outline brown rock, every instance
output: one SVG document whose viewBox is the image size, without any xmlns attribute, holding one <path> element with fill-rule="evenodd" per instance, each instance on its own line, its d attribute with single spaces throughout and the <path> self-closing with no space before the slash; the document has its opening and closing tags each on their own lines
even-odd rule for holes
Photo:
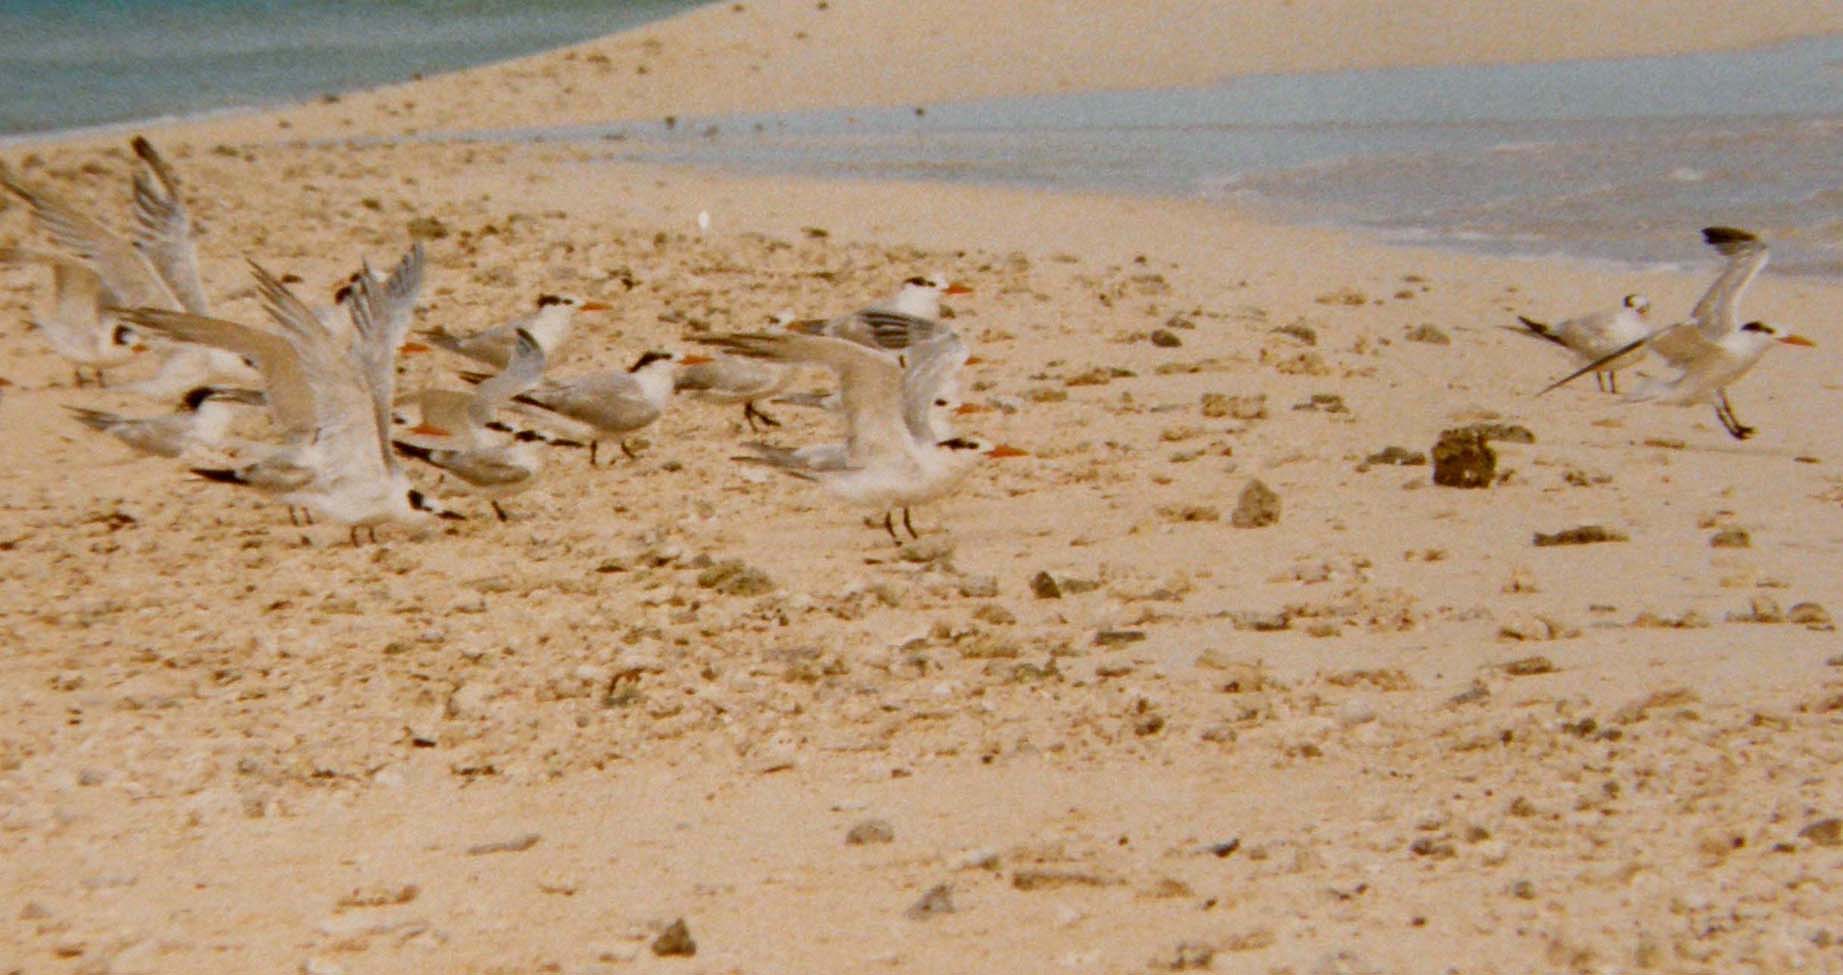
<svg viewBox="0 0 1843 975">
<path fill-rule="evenodd" d="M 1239 528 L 1253 528 L 1269 526 L 1279 522 L 1281 514 L 1280 497 L 1257 478 L 1249 482 L 1243 490 L 1231 518 L 1231 524 Z"/>
<path fill-rule="evenodd" d="M 1436 485 L 1460 488 L 1488 488 L 1495 481 L 1497 460 L 1496 455 L 1482 436 L 1469 428 L 1443 431 L 1431 452 L 1433 463 L 1432 479 Z"/>
<path fill-rule="evenodd" d="M 1541 547 L 1588 544 L 1604 542 L 1621 542 L 1629 540 L 1625 534 L 1599 525 L 1585 525 L 1548 534 L 1535 533 L 1532 541 L 1535 546 Z"/>
<path fill-rule="evenodd" d="M 697 947 L 683 919 L 679 917 L 651 944 L 651 950 L 657 957 L 688 957 L 696 955 Z"/>
<path fill-rule="evenodd" d="M 867 819 L 855 824 L 846 834 L 845 841 L 846 845 L 862 845 L 885 844 L 892 842 L 894 838 L 893 826 L 886 820 L 878 819 Z"/>
<path fill-rule="evenodd" d="M 1717 532 L 1711 537 L 1709 543 L 1711 547 L 1722 548 L 1750 548 L 1750 535 L 1745 529 L 1737 528 L 1728 528 Z"/>
<path fill-rule="evenodd" d="M 1799 837 L 1820 846 L 1831 847 L 1843 846 L 1843 819 L 1832 817 L 1816 821 L 1803 828 L 1799 833 Z"/>
</svg>

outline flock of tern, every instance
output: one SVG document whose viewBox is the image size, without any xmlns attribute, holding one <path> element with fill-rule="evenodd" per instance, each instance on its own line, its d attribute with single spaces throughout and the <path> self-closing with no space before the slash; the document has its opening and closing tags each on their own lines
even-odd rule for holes
<svg viewBox="0 0 1843 975">
<path fill-rule="evenodd" d="M 959 335 L 941 321 L 941 298 L 967 290 L 936 274 L 911 278 L 891 297 L 838 317 L 801 321 L 784 316 L 769 330 L 698 338 L 710 356 L 647 350 L 629 368 L 548 377 L 580 314 L 607 311 L 606 304 L 547 294 L 527 316 L 472 335 L 410 330 L 428 266 L 420 243 L 383 275 L 362 264 L 322 307 L 311 305 L 254 260 L 249 263 L 264 319 L 242 323 L 214 316 L 200 282 L 192 224 L 173 171 L 149 142 L 136 137 L 131 234 L 120 236 L 96 216 L 22 182 L 0 164 L 0 185 L 28 205 L 51 248 L 0 247 L 0 263 L 41 265 L 51 270 L 52 300 L 32 326 L 73 367 L 79 388 L 151 347 L 164 355 L 158 373 L 128 389 L 181 401 L 175 413 L 139 418 L 72 406 L 74 419 L 145 454 L 222 463 L 190 468 L 200 477 L 262 491 L 287 505 L 291 521 L 318 516 L 349 527 L 352 541 L 389 523 L 426 531 L 438 519 L 461 519 L 411 483 L 404 459 L 440 471 L 442 486 L 485 497 L 501 521 L 508 517 L 499 501 L 535 484 L 549 449 L 586 447 L 593 466 L 606 439 L 632 454 L 624 438 L 658 419 L 678 394 L 742 408 L 749 429 L 780 426 L 761 404 L 787 402 L 823 405 L 843 419 L 844 439 L 796 449 L 754 441 L 738 459 L 815 483 L 842 500 L 883 513 L 882 527 L 897 540 L 895 512 L 914 537 L 910 509 L 947 494 L 983 460 L 1021 455 L 1015 448 L 955 433 L 952 419 L 979 409 L 961 398 L 958 376 L 973 358 Z M 1644 379 L 1625 399 L 1711 405 L 1732 437 L 1747 438 L 1726 393 L 1774 343 L 1810 345 L 1810 341 L 1738 315 L 1739 296 L 1767 262 L 1767 245 L 1748 231 L 1711 226 L 1702 233 L 1728 264 L 1685 321 L 1654 328 L 1647 298 L 1630 294 L 1616 307 L 1551 325 L 1521 317 L 1526 333 L 1568 348 L 1581 366 L 1547 391 L 1592 372 L 1604 391 L 1618 392 L 1617 373 L 1655 354 L 1674 374 Z M 462 371 L 469 388 L 396 391 L 398 356 L 436 349 L 496 371 Z M 801 366 L 825 367 L 837 377 L 837 392 L 822 396 L 784 396 Z M 239 412 L 265 409 L 275 437 L 254 443 L 230 435 Z"/>
<path fill-rule="evenodd" d="M 436 519 L 461 519 L 413 484 L 402 463 L 406 458 L 440 471 L 442 485 L 486 497 L 501 521 L 508 517 L 499 500 L 533 485 L 548 447 L 587 447 L 592 466 L 605 439 L 632 455 L 624 437 L 658 420 L 680 390 L 717 403 L 742 404 L 749 427 L 779 424 L 757 405 L 785 389 L 797 366 L 827 366 L 838 376 L 839 390 L 822 400 L 844 418 L 844 440 L 797 449 L 753 442 L 745 459 L 817 483 L 845 500 L 880 510 L 884 528 L 896 539 L 895 511 L 913 536 L 910 508 L 948 493 L 982 459 L 1019 455 L 1016 449 L 954 434 L 947 417 L 975 409 L 959 401 L 958 372 L 971 359 L 959 335 L 939 321 L 941 297 L 966 291 L 935 274 L 909 279 L 892 298 L 836 318 L 786 323 L 787 330 L 708 337 L 712 356 L 647 350 L 629 368 L 547 377 L 547 368 L 569 341 L 576 315 L 608 306 L 563 295 L 543 295 L 530 315 L 472 335 L 455 335 L 441 328 L 410 334 L 428 266 L 420 243 L 383 275 L 364 264 L 339 286 L 330 305 L 312 306 L 263 266 L 250 262 L 263 320 L 242 323 L 213 315 L 200 282 L 191 222 L 172 170 L 151 144 L 136 137 L 132 233 L 121 237 L 100 220 L 0 168 L 0 185 L 26 203 L 55 249 L 0 248 L 0 262 L 44 264 L 53 270 L 51 311 L 31 323 L 74 368 L 79 387 L 151 346 L 165 351 L 159 374 L 129 389 L 169 397 L 181 385 L 180 408 L 171 414 L 135 418 L 73 406 L 75 419 L 143 453 L 186 460 L 230 458 L 231 463 L 190 467 L 201 478 L 261 490 L 287 505 L 291 520 L 324 518 L 349 527 L 353 543 L 387 523 L 425 529 Z M 443 350 L 494 372 L 461 371 L 471 388 L 396 391 L 399 355 Z M 231 437 L 238 410 L 265 407 L 275 438 L 257 443 Z"/>
</svg>

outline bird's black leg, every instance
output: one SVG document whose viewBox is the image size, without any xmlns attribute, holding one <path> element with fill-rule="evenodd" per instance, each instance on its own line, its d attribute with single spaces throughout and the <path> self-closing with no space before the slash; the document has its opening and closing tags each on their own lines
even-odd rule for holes
<svg viewBox="0 0 1843 975">
<path fill-rule="evenodd" d="M 291 526 L 299 527 L 300 522 L 299 521 L 296 513 L 296 509 L 292 506 L 287 506 L 287 510 L 290 518 Z"/>
<path fill-rule="evenodd" d="M 906 505 L 903 509 L 903 523 L 905 528 L 910 534 L 912 539 L 919 539 L 919 534 L 912 524 L 910 517 L 910 510 Z"/>
<path fill-rule="evenodd" d="M 509 519 L 505 511 L 495 499 L 490 499 L 489 503 L 496 514 L 500 522 L 507 522 Z"/>
<path fill-rule="evenodd" d="M 1607 374 L 1600 372 L 1595 372 L 1597 389 L 1602 392 L 1607 392 Z"/>
<path fill-rule="evenodd" d="M 589 460 L 592 468 L 597 465 L 597 457 L 599 440 L 592 439 L 589 445 L 590 451 Z"/>
<path fill-rule="evenodd" d="M 745 419 L 748 420 L 751 431 L 755 431 L 757 420 L 769 427 L 780 427 L 781 423 L 755 406 L 754 401 L 746 401 L 745 406 Z"/>
<path fill-rule="evenodd" d="M 1617 370 L 1608 373 L 1608 377 L 1610 389 L 1609 391 L 1614 394 L 1618 394 L 1617 375 Z"/>
<path fill-rule="evenodd" d="M 901 544 L 899 535 L 895 532 L 893 521 L 893 511 L 886 511 L 886 516 L 884 520 L 884 527 L 896 545 Z"/>
<path fill-rule="evenodd" d="M 638 459 L 638 455 L 630 446 L 624 437 L 620 442 L 622 452 L 631 460 Z"/>
<path fill-rule="evenodd" d="M 359 526 L 354 525 L 349 527 L 349 539 L 352 547 L 356 548 L 360 546 L 359 535 Z"/>
<path fill-rule="evenodd" d="M 1752 436 L 1755 432 L 1754 428 L 1744 425 L 1739 422 L 1727 397 L 1724 389 L 1718 391 L 1719 404 L 1717 408 L 1718 415 L 1728 432 L 1736 439 L 1744 440 Z"/>
</svg>

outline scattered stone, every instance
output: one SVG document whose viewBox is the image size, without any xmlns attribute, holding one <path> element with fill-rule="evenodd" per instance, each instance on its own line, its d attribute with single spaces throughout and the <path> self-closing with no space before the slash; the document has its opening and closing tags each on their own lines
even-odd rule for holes
<svg viewBox="0 0 1843 975">
<path fill-rule="evenodd" d="M 1015 871 L 1012 878 L 1012 888 L 1022 891 L 1033 891 L 1073 887 L 1099 887 L 1108 885 L 1113 882 L 1095 872 L 1067 869 L 1031 868 Z"/>
<path fill-rule="evenodd" d="M 1207 969 L 1212 967 L 1215 951 L 1212 946 L 1190 942 L 1182 942 L 1170 951 L 1155 958 L 1151 964 L 1154 969 L 1166 971 L 1183 971 Z"/>
<path fill-rule="evenodd" d="M 1431 324 L 1423 324 L 1409 331 L 1406 337 L 1408 341 L 1440 345 L 1451 345 L 1451 339 L 1444 331 Z"/>
<path fill-rule="evenodd" d="M 1042 599 L 1060 599 L 1063 593 L 1059 582 L 1046 571 L 1041 571 L 1030 580 L 1031 590 L 1036 597 Z"/>
<path fill-rule="evenodd" d="M 956 909 L 951 898 L 951 887 L 946 884 L 939 884 L 925 892 L 918 900 L 905 911 L 905 916 L 911 920 L 922 921 L 941 915 L 954 913 Z"/>
<path fill-rule="evenodd" d="M 1351 727 L 1367 723 L 1376 719 L 1377 713 L 1373 703 L 1366 698 L 1359 697 L 1346 700 L 1337 710 L 1336 718 L 1340 725 Z"/>
<path fill-rule="evenodd" d="M 1178 505 L 1176 506 L 1162 506 L 1157 509 L 1158 514 L 1167 521 L 1178 523 L 1215 522 L 1220 521 L 1220 512 L 1216 507 L 1208 505 Z"/>
<path fill-rule="evenodd" d="M 1546 656 L 1534 655 L 1513 660 L 1502 665 L 1502 669 L 1507 675 L 1516 677 L 1542 675 L 1556 672 L 1558 668 Z"/>
<path fill-rule="evenodd" d="M 1012 625 L 1018 622 L 1016 615 L 1006 607 L 997 603 L 987 603 L 981 605 L 974 610 L 973 615 L 974 619 L 995 625 Z"/>
<path fill-rule="evenodd" d="M 1233 837 L 1225 841 L 1209 844 L 1203 850 L 1218 859 L 1224 859 L 1236 852 L 1241 848 L 1242 843 L 1239 837 Z"/>
<path fill-rule="evenodd" d="M 1316 303 L 1323 305 L 1338 305 L 1355 307 L 1367 304 L 1370 298 L 1362 292 L 1350 287 L 1345 287 L 1318 296 L 1314 299 Z"/>
<path fill-rule="evenodd" d="M 1427 464 L 1427 456 L 1424 452 L 1413 451 L 1403 447 L 1391 445 L 1367 456 L 1363 462 L 1363 466 L 1383 465 L 1418 466 Z"/>
<path fill-rule="evenodd" d="M 1235 509 L 1231 516 L 1231 525 L 1240 528 L 1255 528 L 1273 525 L 1280 520 L 1281 512 L 1280 497 L 1257 478 L 1250 481 L 1242 491 Z"/>
<path fill-rule="evenodd" d="M 1794 604 L 1786 613 L 1786 621 L 1795 624 L 1817 627 L 1828 627 L 1832 625 L 1832 617 L 1824 607 L 1817 603 L 1807 601 Z"/>
<path fill-rule="evenodd" d="M 1112 647 L 1121 646 L 1145 640 L 1147 636 L 1145 632 L 1136 630 L 1100 630 L 1096 635 L 1093 642 L 1095 646 L 1106 647 Z"/>
<path fill-rule="evenodd" d="M 1272 329 L 1272 333 L 1288 336 L 1294 338 L 1308 346 L 1316 344 L 1316 330 L 1300 321 Z"/>
<path fill-rule="evenodd" d="M 1666 617 L 1648 610 L 1638 612 L 1631 623 L 1633 627 L 1684 629 L 1705 628 L 1711 625 L 1709 621 L 1699 613 L 1693 610 L 1686 611 L 1678 617 Z"/>
<path fill-rule="evenodd" d="M 1751 547 L 1750 535 L 1745 529 L 1737 528 L 1728 528 L 1717 532 L 1710 538 L 1709 543 L 1711 547 L 1720 548 L 1733 548 L 1742 549 Z"/>
<path fill-rule="evenodd" d="M 1843 819 L 1832 817 L 1816 821 L 1803 828 L 1798 835 L 1816 845 L 1827 847 L 1843 846 Z"/>
<path fill-rule="evenodd" d="M 1325 393 L 1314 393 L 1306 400 L 1294 405 L 1292 409 L 1296 411 L 1315 412 L 1322 412 L 1332 414 L 1348 414 L 1350 410 L 1339 394 Z"/>
<path fill-rule="evenodd" d="M 430 216 L 418 216 L 409 221 L 406 228 L 412 239 L 419 240 L 439 240 L 449 236 L 450 230 L 438 217 Z"/>
<path fill-rule="evenodd" d="M 1258 632 L 1276 632 L 1288 629 L 1291 621 L 1290 614 L 1283 610 L 1275 612 L 1241 611 L 1230 613 L 1230 619 L 1236 629 Z"/>
<path fill-rule="evenodd" d="M 1394 692 L 1418 689 L 1418 683 L 1404 671 L 1398 668 L 1356 668 L 1326 675 L 1324 681 L 1332 686 L 1345 688 L 1367 686 L 1386 692 Z"/>
<path fill-rule="evenodd" d="M 1150 340 L 1153 345 L 1162 348 L 1174 348 L 1181 347 L 1183 343 L 1180 337 L 1168 329 L 1160 328 L 1151 332 Z"/>
<path fill-rule="evenodd" d="M 766 594 L 775 588 L 775 584 L 767 574 L 739 560 L 724 560 L 700 572 L 697 578 L 697 584 L 700 588 L 713 589 L 722 594 L 747 597 Z"/>
<path fill-rule="evenodd" d="M 338 964 L 328 959 L 317 957 L 311 957 L 302 961 L 300 968 L 301 975 L 344 975 L 345 969 Z"/>
<path fill-rule="evenodd" d="M 1201 414 L 1207 418 L 1228 418 L 1246 421 L 1264 419 L 1268 416 L 1265 393 L 1245 396 L 1213 393 L 1201 394 Z"/>
<path fill-rule="evenodd" d="M 1539 532 L 1533 534 L 1532 544 L 1539 547 L 1588 544 L 1606 542 L 1622 542 L 1630 540 L 1626 534 L 1598 525 L 1585 525 L 1547 534 Z"/>
<path fill-rule="evenodd" d="M 336 909 L 371 908 L 402 905 L 414 901 L 419 894 L 419 886 L 415 884 L 404 884 L 400 885 L 380 885 L 357 888 L 340 898 L 336 904 Z"/>
<path fill-rule="evenodd" d="M 1495 481 L 1497 461 L 1496 455 L 1485 439 L 1470 427 L 1443 431 L 1431 451 L 1433 466 L 1432 478 L 1435 485 L 1471 489 L 1488 488 Z"/>
<path fill-rule="evenodd" d="M 926 564 L 931 563 L 945 563 L 950 561 L 955 551 L 955 545 L 951 536 L 937 533 L 920 539 L 912 540 L 902 544 L 899 550 L 899 557 L 906 562 Z"/>
<path fill-rule="evenodd" d="M 532 848 L 542 839 L 539 833 L 527 833 L 509 839 L 478 844 L 467 848 L 466 853 L 470 855 L 483 855 L 508 852 L 522 852 Z"/>
<path fill-rule="evenodd" d="M 651 943 L 651 950 L 654 955 L 661 957 L 688 957 L 696 955 L 697 947 L 683 918 L 678 918 Z"/>
<path fill-rule="evenodd" d="M 887 821 L 882 819 L 868 819 L 859 822 L 850 828 L 845 837 L 845 844 L 850 845 L 862 845 L 885 844 L 893 842 L 894 836 L 893 826 Z"/>
<path fill-rule="evenodd" d="M 971 575 L 960 578 L 958 585 L 958 593 L 963 597 L 971 599 L 987 599 L 994 598 L 999 595 L 999 587 L 997 577 L 990 575 Z"/>
<path fill-rule="evenodd" d="M 1728 614 L 1727 619 L 1732 622 L 1746 622 L 1766 624 L 1782 623 L 1786 621 L 1786 613 L 1775 599 L 1766 595 L 1755 595 L 1750 600 L 1749 607 L 1745 612 Z"/>
<path fill-rule="evenodd" d="M 1579 629 L 1545 615 L 1513 610 L 1505 615 L 1500 623 L 1497 635 L 1500 640 L 1525 641 L 1548 641 L 1571 638 L 1580 635 Z"/>
</svg>

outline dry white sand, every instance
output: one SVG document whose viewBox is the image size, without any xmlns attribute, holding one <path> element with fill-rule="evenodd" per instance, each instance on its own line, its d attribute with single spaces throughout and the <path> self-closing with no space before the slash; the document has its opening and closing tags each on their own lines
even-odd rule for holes
<svg viewBox="0 0 1843 975">
<path fill-rule="evenodd" d="M 951 187 L 754 181 L 604 163 L 585 148 L 538 146 L 307 148 L 272 141 L 353 114 L 353 131 L 528 120 L 827 102 L 846 90 L 896 102 L 1066 85 L 1196 82 L 1230 71 L 1731 46 L 1839 24 L 1834 6 L 1786 3 L 1694 18 L 1699 4 L 1581 5 L 1536 26 L 1454 5 L 1258 4 L 1211 10 L 1224 69 L 1194 40 L 1157 59 L 1133 53 L 1112 5 L 1046 4 L 1067 47 L 1126 51 L 1061 79 L 1028 70 L 1034 35 L 965 5 L 892 64 L 882 44 L 903 5 L 837 2 L 714 8 L 562 55 L 265 117 L 155 135 L 181 169 L 202 226 L 206 285 L 232 315 L 254 313 L 242 255 L 329 287 L 359 254 L 389 260 L 415 217 L 440 220 L 423 320 L 464 331 L 494 323 L 548 290 L 614 303 L 561 371 L 616 364 L 698 334 L 848 308 L 937 267 L 977 289 L 950 306 L 983 363 L 969 377 L 979 434 L 1028 447 L 916 516 L 925 539 L 901 551 L 821 493 L 729 462 L 746 433 L 738 410 L 685 402 L 649 431 L 639 459 L 596 470 L 560 453 L 504 526 L 464 498 L 472 519 L 437 537 L 350 548 L 337 526 L 293 529 L 280 509 L 127 452 L 62 417 L 63 404 L 153 409 L 117 391 L 73 390 L 65 365 L 17 330 L 0 345 L 9 474 L 0 484 L 0 971 L 618 972 L 1663 971 L 1824 971 L 1842 968 L 1843 650 L 1828 622 L 1777 622 L 1797 603 L 1843 608 L 1843 467 L 1834 283 L 1765 275 L 1747 295 L 1748 315 L 1798 325 L 1820 348 L 1778 349 L 1733 394 L 1756 439 L 1732 442 L 1705 408 L 1629 407 L 1582 384 L 1535 400 L 1567 358 L 1503 329 L 1516 312 L 1554 318 L 1646 291 L 1665 317 L 1684 313 L 1709 278 L 1384 248 L 1338 233 L 1256 225 L 1208 205 Z M 1504 477 L 1487 491 L 1432 487 L 1427 468 L 1364 463 L 1388 445 L 1426 452 L 1442 429 L 1474 421 L 1522 424 L 1536 442 L 1499 445 Z M 30 181 L 122 211 L 127 155 L 94 141 L 10 155 Z M 649 80 L 711 78 L 702 95 L 589 94 L 652 38 L 661 44 Z M 1278 525 L 1234 528 L 1236 496 L 1256 477 L 1280 495 Z M 3 272 L 4 314 L 19 320 L 45 298 L 39 273 Z M 1588 523 L 1617 530 L 1626 542 L 1536 548 L 1531 536 Z M 826 418 L 783 408 L 786 443 L 828 436 Z M 681 917 L 696 956 L 655 958 L 653 940 Z M 768 576 L 757 593 L 709 571 L 734 559 Z M 451 382 L 451 362 L 420 357 L 404 382 Z M 884 70 L 1000 57 L 1005 71 Z M 15 205 L 0 215 L 0 238 L 38 239 Z M 848 831 L 882 819 L 893 841 L 848 845 Z M 1469 31 L 1430 31 L 1441 15 L 1479 18 Z M 952 912 L 911 910 L 938 884 Z M 1711 547 L 1722 529 L 1744 529 L 1750 547 Z M 775 54 L 747 76 L 743 42 Z M 1061 581 L 1059 599 L 1032 591 L 1040 571 Z"/>
</svg>

